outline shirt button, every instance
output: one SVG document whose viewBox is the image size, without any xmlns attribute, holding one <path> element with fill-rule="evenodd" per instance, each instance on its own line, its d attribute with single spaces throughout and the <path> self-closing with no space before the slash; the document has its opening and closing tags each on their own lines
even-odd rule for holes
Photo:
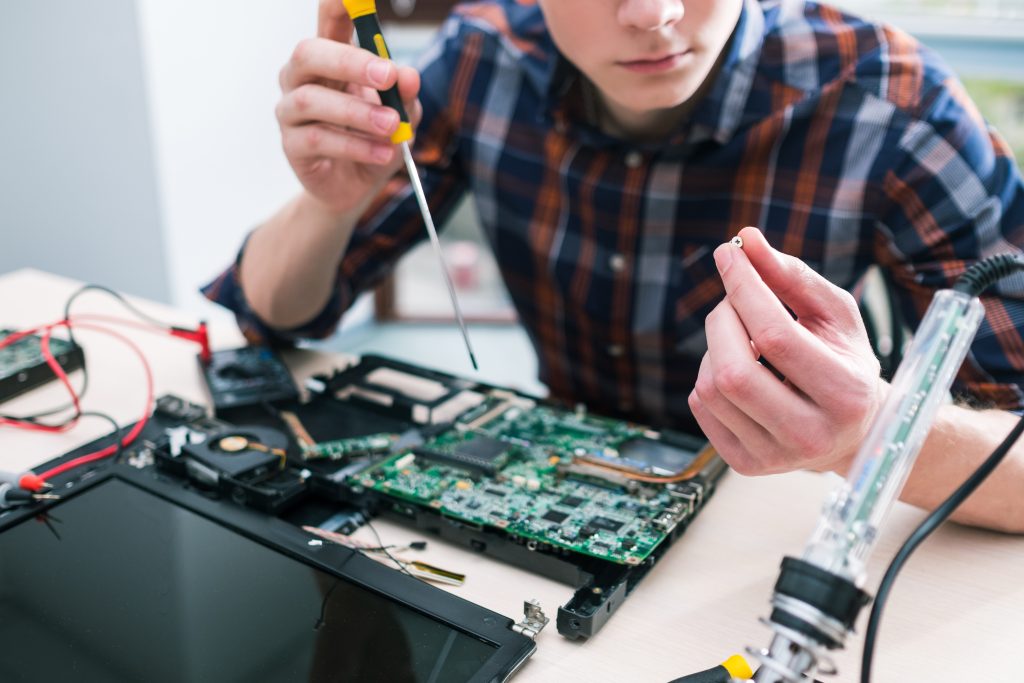
<svg viewBox="0 0 1024 683">
<path fill-rule="evenodd" d="M 554 128 L 557 134 L 561 135 L 565 135 L 567 131 L 567 126 L 565 122 L 561 120 L 557 120 L 554 125 Z"/>
<path fill-rule="evenodd" d="M 643 162 L 643 157 L 641 153 L 635 150 L 627 153 L 624 160 L 626 166 L 631 169 L 638 168 Z"/>
<path fill-rule="evenodd" d="M 613 272 L 618 273 L 623 271 L 626 265 L 625 257 L 622 254 L 616 253 L 610 256 L 608 262 L 609 267 Z"/>
<path fill-rule="evenodd" d="M 622 356 L 624 352 L 623 346 L 616 344 L 611 344 L 606 348 L 606 352 L 611 356 L 616 358 Z"/>
</svg>

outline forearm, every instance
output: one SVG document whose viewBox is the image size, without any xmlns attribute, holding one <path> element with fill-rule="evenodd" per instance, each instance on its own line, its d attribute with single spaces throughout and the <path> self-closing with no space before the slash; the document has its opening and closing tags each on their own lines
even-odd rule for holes
<svg viewBox="0 0 1024 683">
<path fill-rule="evenodd" d="M 979 411 L 948 404 L 940 410 L 934 426 L 926 440 L 901 496 L 904 501 L 926 509 L 933 509 L 950 495 L 991 453 L 1012 429 L 1018 417 L 1012 413 L 996 410 Z M 1016 533 L 1024 533 L 1024 458 L 1024 445 L 1018 443 L 994 472 L 956 512 L 951 518 L 961 523 Z"/>
<path fill-rule="evenodd" d="M 240 266 L 240 277 L 247 302 L 254 312 L 271 327 L 286 329 L 308 322 L 322 310 L 331 296 L 339 261 L 347 247 L 359 215 L 366 208 L 362 205 L 347 213 L 333 212 L 303 191 L 251 235 L 245 249 Z"/>
</svg>

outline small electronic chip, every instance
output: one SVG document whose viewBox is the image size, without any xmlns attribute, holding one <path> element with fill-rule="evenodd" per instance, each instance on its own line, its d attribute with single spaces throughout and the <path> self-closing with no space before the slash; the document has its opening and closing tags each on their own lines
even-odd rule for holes
<svg viewBox="0 0 1024 683">
<path fill-rule="evenodd" d="M 508 445 L 497 439 L 484 436 L 479 436 L 461 444 L 456 449 L 456 453 L 463 458 L 478 460 L 482 463 L 490 464 L 502 458 L 508 450 Z"/>
<path fill-rule="evenodd" d="M 584 501 L 584 499 L 576 496 L 567 496 L 560 501 L 560 504 L 567 507 L 575 508 L 580 506 Z"/>
<path fill-rule="evenodd" d="M 589 520 L 589 525 L 594 528 L 609 531 L 615 533 L 624 526 L 624 522 L 622 522 L 604 517 L 599 516 Z"/>
<path fill-rule="evenodd" d="M 569 516 L 568 514 L 555 510 L 551 510 L 541 517 L 544 520 L 558 524 L 560 524 L 566 520 Z"/>
<path fill-rule="evenodd" d="M 484 436 L 478 436 L 455 446 L 453 450 L 438 450 L 416 449 L 416 454 L 421 457 L 438 462 L 446 463 L 454 466 L 476 470 L 484 473 L 493 475 L 504 465 L 507 458 L 508 445 L 500 440 Z"/>
</svg>

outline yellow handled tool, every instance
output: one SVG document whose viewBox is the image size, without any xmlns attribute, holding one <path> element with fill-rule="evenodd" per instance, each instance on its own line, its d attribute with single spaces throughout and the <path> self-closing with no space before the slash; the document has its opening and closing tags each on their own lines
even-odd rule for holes
<svg viewBox="0 0 1024 683">
<path fill-rule="evenodd" d="M 676 679 L 670 683 L 731 683 L 738 680 L 746 681 L 753 678 L 754 672 L 744 658 L 739 655 L 733 655 L 721 664 L 710 669 Z"/>
<path fill-rule="evenodd" d="M 390 59 L 390 55 L 383 37 L 376 13 L 375 0 L 342 0 L 355 28 L 360 46 L 385 59 Z M 400 97 L 397 84 L 386 91 L 378 91 L 383 104 L 394 109 L 398 112 L 401 121 L 398 128 L 391 138 L 395 144 L 406 142 L 413 137 L 411 124 Z"/>
<path fill-rule="evenodd" d="M 470 343 L 466 326 L 457 299 L 454 287 L 443 254 L 440 243 L 408 142 L 412 137 L 412 127 L 404 107 L 396 84 L 386 91 L 378 91 L 383 105 L 396 109 L 400 118 L 400 125 L 391 138 L 394 143 L 400 145 L 407 170 L 429 235 L 436 255 L 440 263 L 451 301 L 473 368 L 479 369 Z M 342 0 L 355 28 L 360 46 L 385 59 L 390 59 L 390 54 L 383 37 L 377 16 L 375 0 Z"/>
</svg>

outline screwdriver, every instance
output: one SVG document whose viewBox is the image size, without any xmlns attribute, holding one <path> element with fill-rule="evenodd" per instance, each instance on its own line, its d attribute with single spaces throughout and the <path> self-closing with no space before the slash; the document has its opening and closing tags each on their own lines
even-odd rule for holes
<svg viewBox="0 0 1024 683">
<path fill-rule="evenodd" d="M 754 673 L 744 658 L 739 655 L 733 655 L 719 665 L 710 669 L 676 679 L 670 683 L 731 683 L 737 680 L 749 680 L 753 678 Z"/>
<path fill-rule="evenodd" d="M 397 84 L 386 91 L 378 91 L 383 104 L 396 110 L 400 118 L 399 128 L 391 137 L 393 143 L 400 145 L 408 174 L 424 221 L 447 286 L 453 309 L 474 370 L 478 367 L 454 288 L 416 166 L 409 145 L 409 140 L 413 137 L 411 124 L 400 97 Z M 376 12 L 375 0 L 342 0 L 355 28 L 361 47 L 385 59 L 390 59 L 389 51 L 384 40 Z"/>
</svg>

